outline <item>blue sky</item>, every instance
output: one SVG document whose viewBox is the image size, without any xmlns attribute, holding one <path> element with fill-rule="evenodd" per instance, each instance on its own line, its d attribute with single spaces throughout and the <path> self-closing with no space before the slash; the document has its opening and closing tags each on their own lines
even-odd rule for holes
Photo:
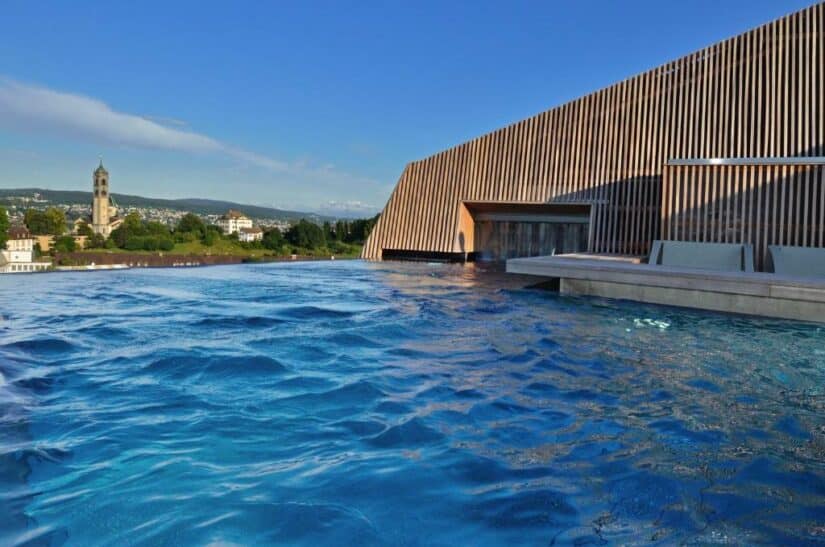
<svg viewBox="0 0 825 547">
<path fill-rule="evenodd" d="M 520 1 L 267 2 L 239 1 L 42 2 L 6 0 L 0 21 L 0 187 L 35 186 L 58 189 L 86 189 L 100 153 L 111 173 L 113 192 L 160 197 L 201 197 L 307 210 L 333 211 L 342 208 L 367 212 L 382 208 L 405 164 L 653 67 L 803 7 L 811 2 L 758 0 L 582 2 Z"/>
</svg>

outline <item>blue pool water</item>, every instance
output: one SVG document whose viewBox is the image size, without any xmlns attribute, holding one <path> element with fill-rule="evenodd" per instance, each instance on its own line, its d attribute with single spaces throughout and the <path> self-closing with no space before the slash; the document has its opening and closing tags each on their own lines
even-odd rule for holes
<svg viewBox="0 0 825 547">
<path fill-rule="evenodd" d="M 812 544 L 825 540 L 825 327 L 559 295 L 520 288 L 514 279 L 466 266 L 338 262 L 247 265 L 203 268 L 0 277 L 0 545 L 260 544 L 347 545 L 510 545 L 659 543 Z"/>
</svg>

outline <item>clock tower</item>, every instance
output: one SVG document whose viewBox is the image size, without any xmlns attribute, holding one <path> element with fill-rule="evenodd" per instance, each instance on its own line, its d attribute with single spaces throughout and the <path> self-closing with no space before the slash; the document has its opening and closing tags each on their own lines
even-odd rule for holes
<svg viewBox="0 0 825 547">
<path fill-rule="evenodd" d="M 93 172 L 93 193 L 92 216 L 92 229 L 95 233 L 108 237 L 111 231 L 110 220 L 109 174 L 103 166 L 101 159 L 99 167 Z"/>
</svg>

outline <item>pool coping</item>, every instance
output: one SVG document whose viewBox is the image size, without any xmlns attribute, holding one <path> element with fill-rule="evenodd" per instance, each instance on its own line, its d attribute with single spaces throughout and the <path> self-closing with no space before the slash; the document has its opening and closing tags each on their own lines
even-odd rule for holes
<svg viewBox="0 0 825 547">
<path fill-rule="evenodd" d="M 510 273 L 560 280 L 560 292 L 567 294 L 581 294 L 721 311 L 821 322 L 825 322 L 825 279 L 791 276 L 760 272 L 733 272 L 644 264 L 580 256 L 574 257 L 561 255 L 508 259 L 505 270 Z"/>
</svg>

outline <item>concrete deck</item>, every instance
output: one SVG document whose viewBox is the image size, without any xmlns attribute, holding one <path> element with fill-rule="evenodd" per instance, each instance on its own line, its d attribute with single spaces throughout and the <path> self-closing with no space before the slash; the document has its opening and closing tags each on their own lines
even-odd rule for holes
<svg viewBox="0 0 825 547">
<path fill-rule="evenodd" d="M 613 261 L 636 264 L 642 263 L 642 258 L 635 255 L 611 254 L 599 254 L 582 252 L 580 253 L 569 253 L 554 255 L 554 258 L 563 258 L 584 259 L 604 261 Z"/>
<path fill-rule="evenodd" d="M 821 322 L 825 322 L 825 279 L 786 276 L 768 273 L 727 272 L 634 263 L 620 260 L 604 260 L 592 257 L 573 257 L 561 255 L 511 259 L 506 262 L 506 272 L 534 276 L 545 279 L 559 279 L 560 292 L 567 294 L 588 295 L 727 312 Z"/>
</svg>

